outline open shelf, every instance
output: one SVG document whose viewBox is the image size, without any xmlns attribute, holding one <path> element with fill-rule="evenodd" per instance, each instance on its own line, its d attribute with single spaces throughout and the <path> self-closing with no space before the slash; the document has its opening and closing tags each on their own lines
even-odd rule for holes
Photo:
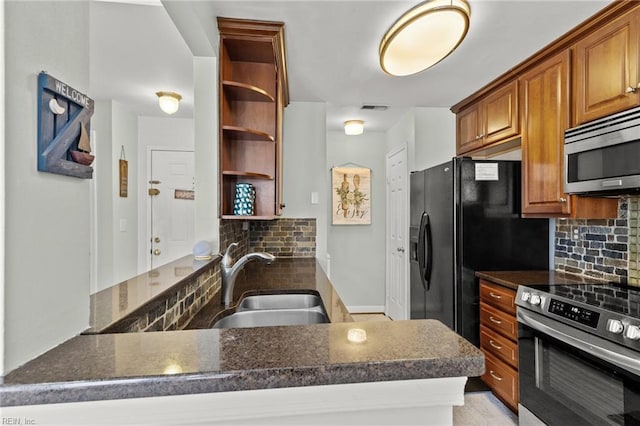
<svg viewBox="0 0 640 426">
<path fill-rule="evenodd" d="M 253 129 L 243 127 L 228 125 L 223 125 L 223 133 L 230 135 L 231 138 L 238 140 L 255 140 L 269 142 L 275 142 L 275 137 L 265 132 Z"/>
<path fill-rule="evenodd" d="M 226 176 L 237 176 L 254 178 L 268 180 L 273 180 L 274 178 L 273 176 L 266 174 L 252 172 L 242 171 L 237 171 L 225 170 L 221 173 Z"/>
<path fill-rule="evenodd" d="M 262 102 L 275 102 L 275 98 L 265 90 L 253 85 L 227 80 L 223 80 L 222 84 L 225 91 L 228 95 L 230 100 L 232 100 Z"/>
</svg>

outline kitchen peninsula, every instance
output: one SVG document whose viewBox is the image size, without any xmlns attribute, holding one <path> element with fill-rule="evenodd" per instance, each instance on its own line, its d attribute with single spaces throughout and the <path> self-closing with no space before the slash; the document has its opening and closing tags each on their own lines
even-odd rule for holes
<svg viewBox="0 0 640 426">
<path fill-rule="evenodd" d="M 465 377 L 481 375 L 484 370 L 484 357 L 478 349 L 437 321 L 342 322 L 332 315 L 332 323 L 306 326 L 267 327 L 239 329 L 207 329 L 153 332 L 95 334 L 77 336 L 8 374 L 0 388 L 3 416 L 35 419 L 38 424 L 56 423 L 73 424 L 230 424 L 245 422 L 289 424 L 368 422 L 395 424 L 415 423 L 417 418 L 427 418 L 439 424 L 452 424 L 452 405 L 462 405 Z M 315 259 L 278 260 L 268 274 L 269 266 L 256 266 L 264 271 L 248 269 L 247 277 L 262 275 L 271 286 L 277 281 L 302 286 L 294 273 L 302 268 L 312 272 L 324 289 L 310 288 L 320 293 L 329 313 L 342 304 Z M 366 331 L 366 342 L 355 343 L 348 340 L 348 331 L 357 328 Z"/>
</svg>

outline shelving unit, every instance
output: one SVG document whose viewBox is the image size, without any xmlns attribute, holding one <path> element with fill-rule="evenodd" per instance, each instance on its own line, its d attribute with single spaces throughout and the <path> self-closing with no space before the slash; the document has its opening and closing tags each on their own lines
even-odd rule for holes
<svg viewBox="0 0 640 426">
<path fill-rule="evenodd" d="M 284 45 L 284 27 L 283 23 L 223 18 L 218 17 L 218 25 L 220 36 L 219 89 L 220 121 L 220 217 L 227 219 L 272 219 L 281 214 L 283 206 L 281 201 L 282 187 L 281 175 L 282 165 L 282 110 L 288 103 L 288 88 L 287 84 Z M 256 189 L 255 216 L 234 216 L 233 209 L 236 183 L 251 183 Z"/>
</svg>

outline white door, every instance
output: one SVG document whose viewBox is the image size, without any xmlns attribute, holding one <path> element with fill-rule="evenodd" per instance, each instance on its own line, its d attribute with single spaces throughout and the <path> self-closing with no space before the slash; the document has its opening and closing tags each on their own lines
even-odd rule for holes
<svg viewBox="0 0 640 426">
<path fill-rule="evenodd" d="M 387 228 L 386 246 L 387 250 L 386 263 L 387 274 L 386 279 L 386 315 L 396 320 L 408 319 L 408 290 L 407 281 L 408 259 L 408 244 L 407 240 L 408 228 L 408 204 L 407 181 L 408 173 L 406 147 L 387 154 L 386 168 L 387 182 Z"/>
<path fill-rule="evenodd" d="M 147 195 L 150 208 L 150 233 L 148 241 L 150 242 L 150 267 L 154 268 L 191 253 L 194 243 L 195 197 L 194 186 L 194 151 L 151 150 L 151 169 L 149 187 L 152 191 L 157 190 L 156 195 Z"/>
</svg>

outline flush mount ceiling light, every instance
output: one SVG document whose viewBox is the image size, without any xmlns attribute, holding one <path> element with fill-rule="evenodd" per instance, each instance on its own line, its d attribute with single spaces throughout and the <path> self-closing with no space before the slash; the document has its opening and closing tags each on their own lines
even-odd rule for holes
<svg viewBox="0 0 640 426">
<path fill-rule="evenodd" d="M 159 106 L 161 110 L 168 114 L 173 114 L 178 111 L 179 103 L 182 98 L 182 96 L 177 93 L 173 92 L 168 92 L 160 91 L 155 93 L 158 97 Z"/>
<path fill-rule="evenodd" d="M 344 122 L 344 126 L 345 134 L 348 135 L 359 135 L 363 133 L 364 127 L 364 121 L 362 120 L 348 120 Z"/>
<path fill-rule="evenodd" d="M 396 21 L 386 33 L 382 39 L 379 50 L 380 64 L 383 70 L 387 73 L 394 76 L 407 76 L 424 70 L 438 63 L 452 52 L 459 45 L 466 35 L 469 25 L 470 8 L 466 0 L 431 0 L 422 3 L 409 10 Z"/>
</svg>

